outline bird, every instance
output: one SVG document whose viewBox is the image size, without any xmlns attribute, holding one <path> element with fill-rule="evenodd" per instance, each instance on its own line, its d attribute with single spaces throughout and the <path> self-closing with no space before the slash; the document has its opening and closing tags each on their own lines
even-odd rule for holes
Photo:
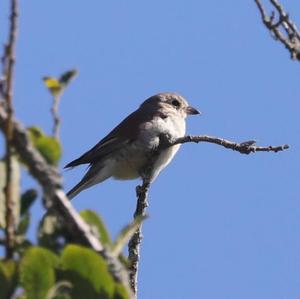
<svg viewBox="0 0 300 299">
<path fill-rule="evenodd" d="M 186 116 L 191 115 L 201 114 L 197 109 L 189 105 L 187 101 L 180 94 L 169 92 L 165 92 L 151 96 L 142 103 L 139 108 L 128 116 L 105 137 L 101 140 L 93 147 L 78 158 L 67 164 L 64 168 L 72 168 L 82 164 L 89 164 L 88 170 L 79 183 L 67 193 L 68 198 L 72 199 L 82 191 L 111 177 L 120 180 L 127 180 L 139 178 L 143 179 L 147 178 L 151 184 L 163 169 L 169 164 L 180 147 L 180 143 L 163 149 L 154 157 L 154 153 L 159 147 L 163 139 L 174 140 L 185 135 L 186 127 Z M 152 165 L 150 173 L 145 173 L 145 168 L 149 162 L 153 157 L 155 158 Z"/>
</svg>

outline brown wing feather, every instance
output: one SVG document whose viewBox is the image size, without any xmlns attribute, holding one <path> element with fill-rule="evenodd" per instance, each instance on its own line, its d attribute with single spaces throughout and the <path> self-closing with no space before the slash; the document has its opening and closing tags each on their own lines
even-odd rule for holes
<svg viewBox="0 0 300 299">
<path fill-rule="evenodd" d="M 109 154 L 121 148 L 125 145 L 133 141 L 137 138 L 138 134 L 139 127 L 141 123 L 146 122 L 152 119 L 151 113 L 144 113 L 143 109 L 139 108 L 139 109 L 132 113 L 126 118 L 105 137 L 101 140 L 92 148 L 77 159 L 74 160 L 66 165 L 65 168 L 74 167 L 78 165 L 83 164 L 93 163 L 102 159 Z"/>
</svg>

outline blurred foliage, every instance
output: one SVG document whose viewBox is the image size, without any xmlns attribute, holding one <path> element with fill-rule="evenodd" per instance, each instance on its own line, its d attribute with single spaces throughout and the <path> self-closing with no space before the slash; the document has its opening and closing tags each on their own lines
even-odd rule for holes
<svg viewBox="0 0 300 299">
<path fill-rule="evenodd" d="M 28 189 L 20 195 L 20 162 L 26 165 L 27 161 L 20 161 L 17 156 L 13 156 L 13 199 L 15 207 L 15 245 L 13 259 L 9 260 L 0 259 L 0 299 L 125 299 L 129 299 L 128 290 L 129 284 L 126 286 L 115 280 L 105 259 L 98 253 L 77 243 L 73 245 L 74 239 L 66 232 L 64 220 L 55 214 L 48 212 L 41 218 L 38 225 L 36 245 L 27 237 L 32 217 L 30 209 L 39 195 L 35 189 Z M 123 248 L 128 240 L 133 234 L 143 218 L 138 219 L 124 229 L 117 238 L 117 241 L 113 242 L 103 220 L 98 214 L 90 210 L 80 212 L 82 218 L 90 225 L 92 233 L 96 236 L 111 254 L 118 258 L 124 265 L 128 265 L 128 261 L 122 254 Z M 34 126 L 27 129 L 29 135 L 35 147 L 45 159 L 49 165 L 57 166 L 60 159 L 62 150 L 59 141 L 55 138 L 45 134 L 41 128 Z M 69 82 L 77 75 L 77 70 L 71 70 L 62 74 L 58 79 L 51 77 L 45 77 L 43 82 L 57 101 Z M 3 191 L 5 184 L 5 161 L 0 159 L 0 230 L 5 230 L 5 199 Z"/>
<path fill-rule="evenodd" d="M 57 165 L 61 157 L 62 151 L 60 143 L 57 139 L 51 136 L 46 135 L 40 128 L 34 126 L 27 129 L 30 137 L 33 142 L 33 143 L 36 148 L 44 158 L 50 165 Z"/>
<path fill-rule="evenodd" d="M 64 227 L 61 222 L 56 215 L 50 213 L 46 213 L 43 217 L 39 224 L 38 231 L 38 243 L 42 246 L 52 250 L 55 252 L 60 252 L 65 244 L 66 242 L 67 235 L 65 232 Z"/>
<path fill-rule="evenodd" d="M 20 299 L 129 299 L 129 297 L 126 287 L 115 280 L 110 273 L 108 265 L 101 255 L 94 251 L 79 244 L 70 244 L 67 233 L 64 229 L 62 221 L 54 215 L 49 213 L 45 214 L 40 222 L 38 230 L 38 242 L 37 246 L 33 246 L 26 238 L 26 234 L 30 221 L 30 205 L 27 204 L 23 206 L 23 210 L 17 230 L 17 236 L 18 244 L 16 251 L 20 257 L 15 261 L 11 260 L 7 261 L 0 261 L 0 299 L 10 299 L 10 297 L 20 286 L 24 292 L 17 298 Z M 120 253 L 125 240 L 134 233 L 133 229 L 137 225 L 141 223 L 142 219 L 137 220 L 123 229 L 116 242 L 112 241 L 101 217 L 93 211 L 86 210 L 81 212 L 81 214 L 85 221 L 90 224 L 95 235 L 99 237 L 108 250 L 114 250 L 114 254 L 118 254 L 121 261 L 127 266 L 128 260 Z M 32 203 L 35 198 L 36 193 L 31 188 L 22 195 L 22 201 L 28 201 Z"/>
<path fill-rule="evenodd" d="M 2 299 L 11 298 L 11 297 L 14 292 L 18 282 L 18 271 L 17 266 L 18 268 L 17 262 L 16 262 L 12 260 L 0 260 L 0 298 Z"/>
<path fill-rule="evenodd" d="M 22 194 L 21 199 L 21 207 L 20 214 L 22 215 L 26 214 L 29 210 L 29 209 L 37 198 L 38 193 L 37 192 L 35 189 L 29 189 Z"/>
<path fill-rule="evenodd" d="M 79 72 L 75 69 L 73 69 L 65 72 L 58 78 L 47 76 L 43 77 L 43 80 L 45 85 L 48 89 L 50 93 L 51 93 L 53 97 L 57 97 L 62 94 L 65 89 L 71 81 L 78 73 Z"/>
<path fill-rule="evenodd" d="M 25 253 L 21 261 L 20 266 L 20 282 L 26 293 L 28 299 L 41 299 L 45 298 L 49 290 L 55 283 L 55 269 L 58 265 L 58 257 L 53 253 L 47 249 L 39 247 L 30 247 Z"/>
<path fill-rule="evenodd" d="M 148 217 L 146 216 L 138 216 L 137 218 L 136 216 L 132 223 L 128 224 L 127 226 L 122 229 L 113 245 L 112 246 L 111 251 L 112 249 L 112 254 L 117 257 L 118 256 L 120 255 L 124 247 L 130 239 L 135 233 L 141 224 L 143 220 L 144 220 Z"/>
<path fill-rule="evenodd" d="M 61 276 L 63 280 L 70 281 L 73 286 L 71 297 L 75 299 L 88 298 L 112 298 L 113 292 L 114 292 L 115 282 L 108 270 L 107 264 L 103 258 L 93 250 L 76 245 L 68 245 L 61 254 Z"/>
<path fill-rule="evenodd" d="M 110 245 L 113 243 L 112 242 L 106 227 L 104 223 L 101 218 L 100 218 L 96 212 L 89 210 L 85 210 L 80 212 L 81 217 L 90 225 L 92 229 L 94 234 L 100 238 L 102 244 L 105 245 Z"/>
</svg>

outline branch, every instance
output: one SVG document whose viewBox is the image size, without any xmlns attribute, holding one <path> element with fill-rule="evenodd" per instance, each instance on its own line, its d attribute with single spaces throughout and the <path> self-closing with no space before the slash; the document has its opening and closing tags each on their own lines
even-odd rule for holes
<svg viewBox="0 0 300 299">
<path fill-rule="evenodd" d="M 275 39 L 279 41 L 289 50 L 292 60 L 300 60 L 300 35 L 299 31 L 294 23 L 290 20 L 289 16 L 285 11 L 281 4 L 276 0 L 269 0 L 276 10 L 278 15 L 278 20 L 274 21 L 275 17 L 275 13 L 273 10 L 269 16 L 268 16 L 263 5 L 261 0 L 254 0 L 260 12 L 263 23 L 270 32 Z"/>
<path fill-rule="evenodd" d="M 13 128 L 12 124 L 13 114 L 12 93 L 15 59 L 15 50 L 17 31 L 18 4 L 17 0 L 11 0 L 11 5 L 10 12 L 11 10 L 10 21 L 9 34 L 7 43 L 4 49 L 4 55 L 2 59 L 3 69 L 3 82 L 1 82 L 1 89 L 5 101 L 7 112 L 7 117 L 5 125 L 5 132 L 6 154 L 5 158 L 6 166 L 6 177 L 5 188 L 4 188 L 6 204 L 6 222 L 5 233 L 7 242 L 6 245 L 6 258 L 12 258 L 14 249 L 15 221 L 14 215 L 15 205 L 12 194 L 14 186 L 13 187 L 12 179 L 13 171 L 12 164 L 13 146 L 12 148 Z"/>
<path fill-rule="evenodd" d="M 237 151 L 243 154 L 248 154 L 260 151 L 271 152 L 269 151 L 275 152 L 282 151 L 290 147 L 287 145 L 262 147 L 255 145 L 256 141 L 252 140 L 240 143 L 238 143 L 212 136 L 203 135 L 199 136 L 186 136 L 172 140 L 168 136 L 162 135 L 160 138 L 160 147 L 154 152 L 142 173 L 143 181 L 142 186 L 137 186 L 136 190 L 137 198 L 137 206 L 134 214 L 134 218 L 145 215 L 148 204 L 147 200 L 150 183 L 150 178 L 154 163 L 157 157 L 161 152 L 163 150 L 171 146 L 191 142 L 197 143 L 202 142 L 207 142 L 216 144 L 232 150 Z M 140 226 L 135 233 L 129 242 L 128 246 L 130 266 L 130 285 L 136 297 L 137 294 L 137 287 L 138 269 L 140 257 L 140 249 L 142 238 L 142 227 Z"/>
<path fill-rule="evenodd" d="M 129 254 L 128 257 L 130 264 L 130 269 L 129 267 L 130 272 L 129 276 L 130 280 L 130 285 L 135 296 L 137 296 L 137 289 L 138 269 L 140 257 L 140 245 L 143 237 L 142 234 L 142 224 L 140 224 L 137 230 L 130 240 L 128 244 L 128 250 Z M 137 200 L 137 204 L 136 209 L 134 214 L 134 218 L 146 216 L 146 209 L 148 206 L 147 198 L 150 185 L 147 180 L 143 180 L 142 186 L 137 186 L 136 190 Z"/>
<path fill-rule="evenodd" d="M 53 118 L 53 128 L 52 133 L 54 138 L 59 139 L 59 135 L 60 125 L 61 121 L 58 112 L 58 107 L 60 100 L 60 96 L 58 93 L 57 95 L 53 95 L 53 101 L 51 109 L 51 113 Z"/>
<path fill-rule="evenodd" d="M 109 251 L 104 248 L 100 241 L 92 232 L 89 226 L 82 219 L 73 207 L 62 189 L 61 178 L 56 168 L 49 165 L 34 147 L 26 131 L 18 121 L 13 120 L 13 137 L 12 142 L 15 149 L 22 161 L 26 161 L 26 164 L 31 174 L 39 183 L 42 186 L 45 198 L 44 199 L 44 204 L 45 208 L 54 213 L 62 220 L 71 238 L 76 241 L 84 244 L 100 253 L 107 262 L 110 268 L 110 272 L 114 278 L 125 286 L 128 285 L 129 278 L 126 270 L 119 260 L 111 255 Z M 3 132 L 7 118 L 7 113 L 3 105 L 0 105 L 0 127 Z"/>
<path fill-rule="evenodd" d="M 186 136 L 179 138 L 174 141 L 171 141 L 169 144 L 165 145 L 167 147 L 171 145 L 181 144 L 191 142 L 197 143 L 202 142 L 207 142 L 217 144 L 229 149 L 231 149 L 235 151 L 237 151 L 243 154 L 248 154 L 256 152 L 276 152 L 285 150 L 289 148 L 289 145 L 271 146 L 264 147 L 260 146 L 256 146 L 256 141 L 253 140 L 247 141 L 240 143 L 233 142 L 228 140 L 217 137 L 204 135 L 199 135 L 201 136 Z"/>
<path fill-rule="evenodd" d="M 136 191 L 137 201 L 136 209 L 134 214 L 134 218 L 146 216 L 146 208 L 148 207 L 148 203 L 147 199 L 150 186 L 151 178 L 153 171 L 153 166 L 157 158 L 163 149 L 167 147 L 172 146 L 167 136 L 162 135 L 160 138 L 160 145 L 158 149 L 153 152 L 151 157 L 143 169 L 141 173 L 141 177 L 143 178 L 142 185 L 136 187 Z M 142 238 L 142 222 L 130 240 L 128 244 L 128 259 L 130 263 L 129 271 L 130 285 L 136 299 L 137 298 L 138 282 L 138 270 L 140 258 L 140 250 Z"/>
</svg>

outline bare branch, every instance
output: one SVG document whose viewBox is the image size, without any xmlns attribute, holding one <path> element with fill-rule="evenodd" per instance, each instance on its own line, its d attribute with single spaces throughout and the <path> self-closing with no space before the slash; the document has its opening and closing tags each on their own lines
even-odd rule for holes
<svg viewBox="0 0 300 299">
<path fill-rule="evenodd" d="M 285 11 L 281 4 L 276 0 L 269 0 L 276 10 L 278 15 L 278 19 L 276 23 L 275 19 L 275 11 L 271 12 L 270 17 L 266 12 L 261 0 L 254 0 L 260 12 L 263 23 L 270 32 L 275 39 L 278 40 L 289 50 L 292 60 L 300 60 L 300 35 L 299 31 L 294 23 L 290 20 L 289 16 Z"/>
<path fill-rule="evenodd" d="M 61 121 L 58 112 L 58 107 L 60 100 L 60 95 L 58 94 L 53 96 L 53 101 L 51 109 L 51 113 L 53 118 L 53 128 L 52 133 L 54 138 L 59 139 L 59 135 L 60 125 Z"/>
<path fill-rule="evenodd" d="M 270 146 L 264 147 L 260 146 L 256 146 L 256 141 L 253 140 L 247 141 L 240 143 L 233 142 L 228 140 L 217 137 L 204 135 L 199 135 L 201 136 L 185 136 L 181 138 L 176 139 L 175 141 L 171 141 L 170 145 L 181 144 L 191 142 L 197 143 L 202 142 L 207 142 L 217 144 L 229 149 L 231 149 L 235 151 L 237 151 L 243 154 L 248 154 L 261 151 L 262 152 L 275 152 L 282 151 L 289 148 L 288 144 L 277 146 Z"/>
<path fill-rule="evenodd" d="M 14 215 L 15 205 L 12 196 L 14 185 L 13 187 L 12 179 L 13 171 L 12 164 L 13 146 L 12 148 L 13 128 L 12 122 L 13 116 L 13 108 L 12 99 L 13 101 L 12 91 L 14 75 L 15 55 L 15 48 L 17 32 L 18 4 L 17 0 L 11 0 L 9 34 L 7 43 L 4 49 L 4 55 L 2 59 L 3 67 L 3 75 L 4 79 L 1 83 L 1 90 L 5 101 L 7 112 L 7 117 L 5 125 L 5 131 L 6 153 L 5 159 L 6 165 L 6 181 L 4 190 L 6 202 L 6 226 L 5 230 L 6 240 L 6 258 L 12 258 L 14 249 L 15 221 Z"/>
<path fill-rule="evenodd" d="M 139 227 L 129 242 L 128 247 L 129 254 L 128 257 L 130 264 L 130 285 L 136 297 L 137 295 L 137 290 L 138 282 L 137 284 L 138 276 L 138 269 L 140 257 L 140 245 L 143 237 L 142 234 L 142 224 L 140 224 Z M 137 200 L 137 204 L 136 209 L 134 214 L 134 218 L 146 216 L 146 209 L 148 205 L 147 199 L 148 195 L 149 187 L 150 185 L 148 181 L 144 180 L 142 186 L 137 186 L 136 190 Z"/>
<path fill-rule="evenodd" d="M 137 186 L 136 189 L 137 202 L 136 209 L 134 214 L 134 218 L 146 216 L 146 209 L 148 206 L 148 194 L 150 186 L 151 175 L 155 161 L 163 149 L 172 145 L 169 140 L 166 136 L 162 135 L 160 138 L 160 142 L 161 146 L 154 152 L 142 171 L 142 175 L 143 181 L 141 186 Z M 137 298 L 138 282 L 138 270 L 140 258 L 140 252 L 141 242 L 143 237 L 142 232 L 142 222 L 130 240 L 128 244 L 128 257 L 130 264 L 130 275 L 129 273 L 130 281 L 130 285 L 136 299 Z"/>
</svg>

